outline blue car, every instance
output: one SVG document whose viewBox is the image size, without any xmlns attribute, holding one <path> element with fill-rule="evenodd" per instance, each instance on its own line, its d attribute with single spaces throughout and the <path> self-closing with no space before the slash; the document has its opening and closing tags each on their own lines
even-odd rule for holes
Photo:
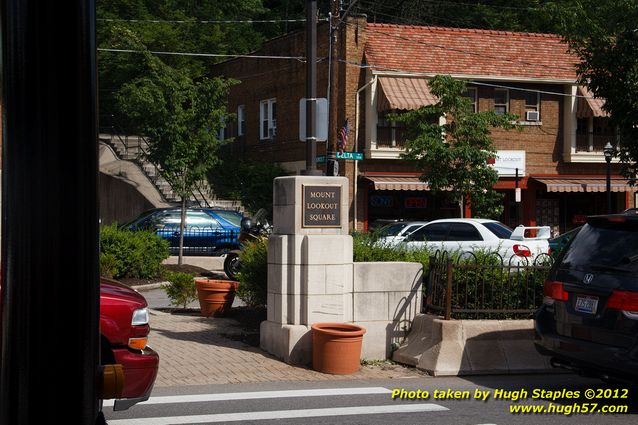
<svg viewBox="0 0 638 425">
<path fill-rule="evenodd" d="M 240 226 L 243 215 L 237 211 L 203 208 L 187 208 L 186 213 L 186 220 L 184 232 L 184 255 L 222 255 L 231 250 L 239 248 L 238 238 L 240 231 Z M 123 226 L 131 231 L 150 230 L 168 241 L 171 255 L 177 255 L 179 250 L 181 211 L 180 207 L 152 209 L 143 213 L 135 219 Z"/>
</svg>

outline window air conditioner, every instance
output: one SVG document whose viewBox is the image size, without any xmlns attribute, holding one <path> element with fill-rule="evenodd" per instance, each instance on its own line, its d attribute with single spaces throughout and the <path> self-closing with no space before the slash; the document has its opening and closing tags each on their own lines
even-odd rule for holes
<svg viewBox="0 0 638 425">
<path fill-rule="evenodd" d="M 540 119 L 540 115 L 538 111 L 527 111 L 526 114 L 526 121 L 539 121 Z"/>
</svg>

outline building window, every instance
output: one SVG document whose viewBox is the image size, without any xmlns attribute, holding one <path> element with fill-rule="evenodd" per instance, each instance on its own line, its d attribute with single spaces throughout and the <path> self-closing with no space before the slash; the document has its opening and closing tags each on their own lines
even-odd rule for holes
<svg viewBox="0 0 638 425">
<path fill-rule="evenodd" d="M 524 109 L 525 111 L 525 120 L 530 121 L 540 121 L 540 92 L 526 91 L 523 94 L 525 105 Z"/>
<path fill-rule="evenodd" d="M 237 135 L 240 136 L 244 136 L 245 134 L 245 105 L 239 105 L 237 111 Z"/>
<path fill-rule="evenodd" d="M 475 113 L 478 111 L 478 105 L 477 88 L 473 87 L 471 87 L 466 89 L 466 91 L 462 93 L 462 95 L 470 100 L 472 104 L 472 112 Z"/>
<path fill-rule="evenodd" d="M 498 88 L 494 90 L 494 110 L 497 115 L 503 115 L 509 111 L 508 104 L 509 106 L 509 93 L 508 89 L 502 89 Z"/>
<path fill-rule="evenodd" d="M 276 99 L 268 99 L 260 102 L 260 139 L 263 140 L 273 139 L 276 135 Z"/>
<path fill-rule="evenodd" d="M 392 147 L 401 147 L 404 145 L 405 137 L 404 130 L 405 132 L 405 123 L 388 120 L 387 112 L 382 114 L 379 114 L 377 126 L 377 146 Z"/>
</svg>

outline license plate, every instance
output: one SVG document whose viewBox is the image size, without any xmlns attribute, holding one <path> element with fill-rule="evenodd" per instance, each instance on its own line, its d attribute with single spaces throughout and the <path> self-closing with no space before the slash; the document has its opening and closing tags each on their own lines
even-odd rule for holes
<svg viewBox="0 0 638 425">
<path fill-rule="evenodd" d="M 596 313 L 598 301 L 598 297 L 584 297 L 578 296 L 576 300 L 575 310 L 579 312 L 592 314 Z"/>
</svg>

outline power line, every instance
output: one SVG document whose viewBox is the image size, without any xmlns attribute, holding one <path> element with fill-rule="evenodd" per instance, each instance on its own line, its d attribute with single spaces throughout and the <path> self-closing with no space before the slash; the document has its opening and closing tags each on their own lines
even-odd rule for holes
<svg viewBox="0 0 638 425">
<path fill-rule="evenodd" d="M 302 23 L 307 21 L 304 19 L 284 19 L 262 20 L 156 20 L 134 19 L 116 19 L 98 18 L 97 21 L 108 22 L 146 23 L 156 23 L 179 24 L 223 24 L 244 23 L 248 24 L 263 23 Z M 328 18 L 322 18 L 318 20 L 328 21 Z"/>
<path fill-rule="evenodd" d="M 149 51 L 149 53 L 160 55 L 182 56 L 197 57 L 218 57 L 241 58 L 268 59 L 296 60 L 300 62 L 306 62 L 306 57 L 284 56 L 252 55 L 234 54 L 218 54 L 202 53 L 180 52 Z M 123 49 L 99 48 L 96 50 L 104 52 L 127 53 L 145 53 L 141 50 Z"/>
</svg>

